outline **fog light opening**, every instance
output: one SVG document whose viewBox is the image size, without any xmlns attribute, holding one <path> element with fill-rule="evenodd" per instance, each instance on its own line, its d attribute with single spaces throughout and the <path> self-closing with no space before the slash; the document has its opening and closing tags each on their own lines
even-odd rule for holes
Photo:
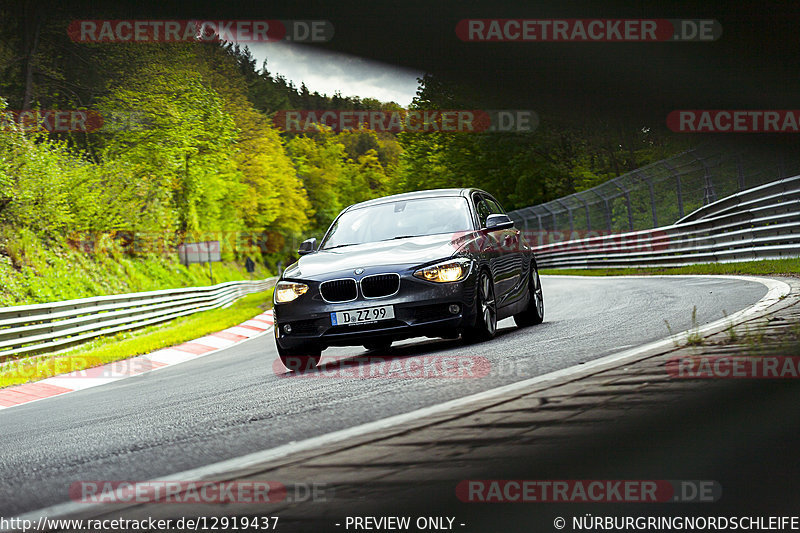
<svg viewBox="0 0 800 533">
<path fill-rule="evenodd" d="M 290 324 L 287 324 L 283 326 L 283 329 L 284 333 L 289 334 L 291 334 L 292 328 Z"/>
<path fill-rule="evenodd" d="M 454 315 L 457 315 L 460 311 L 461 309 L 459 305 L 457 304 L 451 304 L 449 307 L 449 312 Z"/>
</svg>

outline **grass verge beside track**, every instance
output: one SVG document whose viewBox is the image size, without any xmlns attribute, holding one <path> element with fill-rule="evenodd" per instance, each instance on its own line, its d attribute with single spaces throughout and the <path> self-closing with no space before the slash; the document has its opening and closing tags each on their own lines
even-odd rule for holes
<svg viewBox="0 0 800 533">
<path fill-rule="evenodd" d="M 248 295 L 235 302 L 228 308 L 211 310 L 180 318 L 161 324 L 133 331 L 121 332 L 112 336 L 100 338 L 63 353 L 34 356 L 7 363 L 0 367 L 0 388 L 43 379 L 67 372 L 80 370 L 148 353 L 195 339 L 241 323 L 271 308 L 273 289 L 264 292 Z"/>
<path fill-rule="evenodd" d="M 800 274 L 800 257 L 787 259 L 750 261 L 733 263 L 715 263 L 691 265 L 680 267 L 621 268 L 585 269 L 578 268 L 574 269 L 540 269 L 540 275 L 571 275 L 594 276 L 639 275 L 688 274 L 700 275 L 704 274 L 745 275 L 795 275 Z"/>
</svg>

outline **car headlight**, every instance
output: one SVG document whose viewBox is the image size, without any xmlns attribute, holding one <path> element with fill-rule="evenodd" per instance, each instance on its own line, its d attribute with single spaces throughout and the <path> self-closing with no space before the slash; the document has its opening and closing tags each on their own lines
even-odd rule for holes
<svg viewBox="0 0 800 533">
<path fill-rule="evenodd" d="M 309 286 L 303 283 L 285 281 L 281 281 L 276 284 L 274 293 L 276 303 L 286 303 L 294 300 L 308 291 Z"/>
<path fill-rule="evenodd" d="M 463 280 L 469 274 L 471 266 L 471 260 L 464 258 L 459 258 L 445 261 L 437 264 L 422 268 L 414 272 L 414 276 L 427 281 L 445 283 Z"/>
</svg>

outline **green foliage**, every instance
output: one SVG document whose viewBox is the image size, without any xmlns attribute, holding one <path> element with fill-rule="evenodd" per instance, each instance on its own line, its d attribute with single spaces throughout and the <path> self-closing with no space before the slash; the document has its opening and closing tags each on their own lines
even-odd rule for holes
<svg viewBox="0 0 800 533">
<path fill-rule="evenodd" d="M 320 131 L 309 135 L 295 136 L 286 143 L 287 152 L 292 159 L 309 198 L 312 218 L 310 233 L 317 234 L 323 233 L 341 210 L 349 205 L 385 195 L 389 192 L 391 176 L 396 168 L 396 144 L 381 138 L 374 132 L 346 132 L 335 134 L 329 131 Z M 385 156 L 385 166 L 381 161 L 380 152 Z"/>
<path fill-rule="evenodd" d="M 131 166 L 134 180 L 144 185 L 139 192 L 141 209 L 156 206 L 152 229 L 187 231 L 212 228 L 228 228 L 235 224 L 235 213 L 225 207 L 245 191 L 238 184 L 239 177 L 230 156 L 236 137 L 234 121 L 225 111 L 222 98 L 206 82 L 194 67 L 194 58 L 189 50 L 181 49 L 164 55 L 157 49 L 150 52 L 151 58 L 147 64 L 131 71 L 128 77 L 117 81 L 109 94 L 98 102 L 98 108 L 104 116 L 116 112 L 143 112 L 148 126 L 140 130 L 122 131 L 109 134 L 103 138 L 102 159 L 120 161 Z"/>
<path fill-rule="evenodd" d="M 207 264 L 193 264 L 187 267 L 179 263 L 174 255 L 154 254 L 130 257 L 121 252 L 118 244 L 111 240 L 93 250 L 85 250 L 65 245 L 44 244 L 29 230 L 23 229 L 13 239 L 3 238 L 4 255 L 0 255 L 0 306 L 38 303 L 103 295 L 207 285 L 214 283 L 244 279 L 259 279 L 269 277 L 270 272 L 258 263 L 252 275 L 246 272 L 243 262 L 213 263 L 210 272 Z"/>
<path fill-rule="evenodd" d="M 457 187 L 480 187 L 494 194 L 506 209 L 514 209 L 544 202 L 595 186 L 611 178 L 672 154 L 663 137 L 648 128 L 605 121 L 573 122 L 563 117 L 555 118 L 540 114 L 540 124 L 535 132 L 505 133 L 402 132 L 397 136 L 402 149 L 397 179 L 392 183 L 392 189 L 397 192 L 428 188 Z M 421 109 L 479 109 L 487 106 L 435 77 L 427 75 L 420 80 L 420 87 L 412 105 Z"/>
<path fill-rule="evenodd" d="M 688 345 L 696 346 L 703 345 L 705 341 L 704 337 L 700 331 L 699 326 L 697 319 L 697 310 L 696 306 L 693 306 L 692 315 L 691 322 L 692 320 L 692 328 L 687 335 L 686 341 Z"/>
</svg>

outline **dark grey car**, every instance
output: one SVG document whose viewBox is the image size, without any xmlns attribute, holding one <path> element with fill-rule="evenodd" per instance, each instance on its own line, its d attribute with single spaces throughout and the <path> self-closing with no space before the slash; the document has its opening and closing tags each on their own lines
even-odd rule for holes
<svg viewBox="0 0 800 533">
<path fill-rule="evenodd" d="M 534 254 L 521 233 L 491 195 L 478 189 L 437 189 L 389 196 L 352 205 L 338 215 L 318 246 L 315 238 L 300 244 L 300 260 L 288 267 L 275 287 L 275 335 L 279 354 L 286 367 L 297 367 L 295 357 L 307 364 L 317 364 L 322 350 L 330 346 L 362 345 L 371 350 L 388 349 L 392 341 L 418 336 L 455 338 L 460 335 L 471 342 L 495 337 L 497 321 L 512 316 L 519 327 L 542 323 L 544 311 L 542 292 Z"/>
</svg>

